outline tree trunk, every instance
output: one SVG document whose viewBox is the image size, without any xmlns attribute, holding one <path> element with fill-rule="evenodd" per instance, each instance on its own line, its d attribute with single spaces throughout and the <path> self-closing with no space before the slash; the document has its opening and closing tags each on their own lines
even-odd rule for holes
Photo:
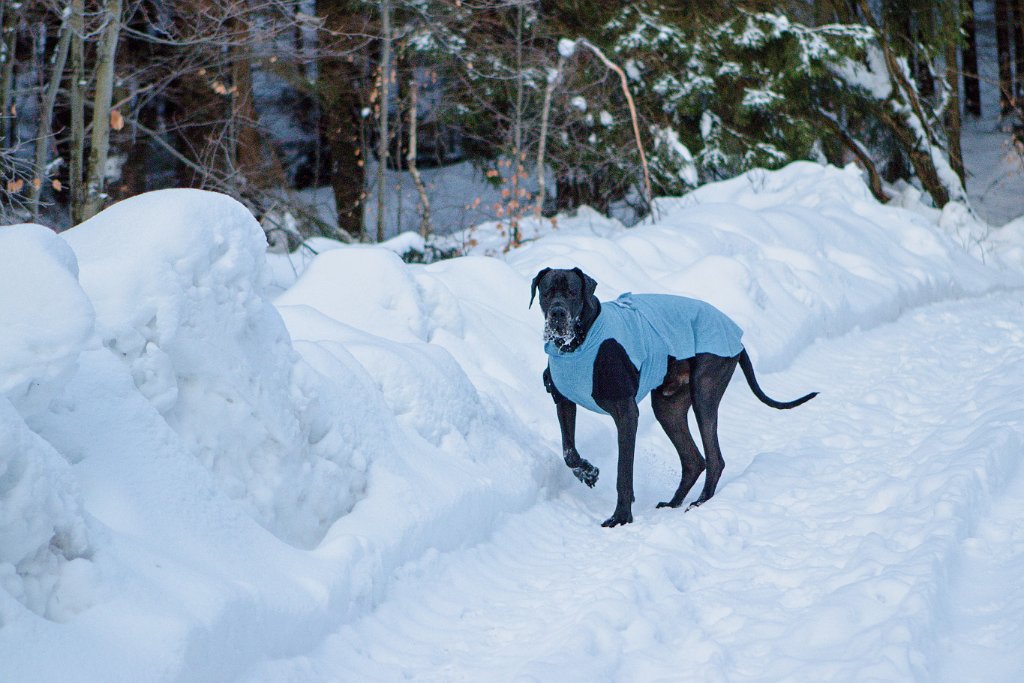
<svg viewBox="0 0 1024 683">
<path fill-rule="evenodd" d="M 380 0 L 380 7 L 382 26 L 382 36 L 380 74 L 380 103 L 377 180 L 376 184 L 377 202 L 376 239 L 380 242 L 385 240 L 386 202 L 386 175 L 389 147 L 389 122 L 392 38 L 391 31 L 391 9 L 390 0 Z"/>
<path fill-rule="evenodd" d="M 4 14 L 2 20 L 2 35 L 0 35 L 0 88 L 0 147 L 9 148 L 13 146 L 16 115 L 13 109 L 14 102 L 13 79 L 17 38 L 17 14 L 9 8 Z"/>
<path fill-rule="evenodd" d="M 880 202 L 887 202 L 891 199 L 884 191 L 881 177 L 871 156 L 846 130 L 841 123 L 828 113 L 819 110 L 818 119 L 836 134 L 842 145 L 857 157 L 868 174 L 869 187 L 874 197 Z"/>
<path fill-rule="evenodd" d="M 418 86 L 415 69 L 409 83 L 410 100 L 409 113 L 409 142 L 407 156 L 407 165 L 420 199 L 421 211 L 420 233 L 425 239 L 430 233 L 430 206 L 425 187 L 417 166 L 417 133 L 418 123 L 417 118 Z"/>
<path fill-rule="evenodd" d="M 1018 108 L 1021 106 L 1021 100 L 1024 95 L 1024 0 L 1010 0 L 1012 11 L 1012 31 L 1014 47 L 1014 82 L 1013 97 Z"/>
<path fill-rule="evenodd" d="M 941 180 L 928 150 L 921 148 L 915 132 L 902 119 L 883 109 L 881 116 L 882 120 L 893 133 L 910 160 L 917 177 L 926 191 L 932 198 L 936 206 L 941 209 L 949 202 L 950 198 L 949 192 Z"/>
<path fill-rule="evenodd" d="M 980 83 L 978 73 L 977 42 L 974 15 L 974 0 L 964 0 L 966 9 L 963 27 L 965 40 L 962 52 L 962 65 L 965 112 L 975 117 L 981 117 L 981 111 Z"/>
<path fill-rule="evenodd" d="M 920 97 L 901 66 L 885 33 L 879 27 L 871 10 L 868 0 L 857 0 L 863 18 L 874 31 L 884 58 L 892 87 L 892 92 L 886 100 L 880 103 L 878 114 L 885 125 L 889 128 L 914 168 L 915 174 L 938 208 L 945 206 L 951 200 L 951 192 L 956 195 L 965 195 L 962 183 L 957 187 L 947 186 L 939 169 L 936 152 L 941 150 L 938 137 L 930 127 Z"/>
<path fill-rule="evenodd" d="M 363 61 L 358 63 L 348 51 L 355 48 L 343 38 L 336 37 L 353 33 L 350 24 L 354 16 L 362 23 L 362 14 L 347 0 L 316 0 L 316 12 L 325 17 L 324 36 L 317 49 L 315 93 L 319 110 L 318 123 L 318 136 L 327 158 L 328 179 L 335 202 L 335 218 L 338 229 L 345 232 L 354 241 L 366 240 L 365 207 L 367 178 L 365 160 L 368 155 L 365 144 L 367 119 L 363 117 L 368 69 Z"/>
<path fill-rule="evenodd" d="M 106 0 L 104 7 L 104 18 L 105 24 L 97 47 L 96 74 L 96 85 L 94 97 L 88 173 L 87 172 L 85 205 L 83 215 L 84 220 L 90 218 L 102 209 L 107 196 L 105 190 L 106 170 L 109 148 L 110 120 L 114 81 L 115 59 L 120 32 L 122 8 L 121 0 Z"/>
<path fill-rule="evenodd" d="M 239 26 L 239 38 L 232 50 L 232 90 L 231 111 L 234 134 L 232 143 L 233 151 L 231 162 L 235 170 L 241 177 L 244 186 L 262 189 L 285 187 L 285 175 L 277 154 L 267 136 L 260 132 L 258 122 L 258 113 L 255 107 L 250 49 L 252 41 L 240 37 L 248 35 L 248 27 Z"/>
<path fill-rule="evenodd" d="M 524 8 L 522 1 L 516 5 L 516 41 L 515 45 L 516 73 L 516 94 L 513 127 L 513 160 L 509 168 L 512 174 L 510 181 L 511 197 L 507 204 L 510 229 L 506 249 L 521 246 L 521 237 L 519 228 L 520 206 L 520 177 L 522 173 L 522 166 L 523 102 L 524 97 L 523 40 Z"/>
<path fill-rule="evenodd" d="M 911 15 L 907 13 L 900 24 L 900 29 L 904 35 L 902 37 L 907 45 L 908 62 L 912 67 L 912 73 L 917 83 L 920 96 L 925 99 L 929 99 L 935 94 L 935 83 L 927 56 L 922 56 L 917 40 L 917 34 L 913 24 Z"/>
<path fill-rule="evenodd" d="M 71 54 L 72 62 L 70 90 L 70 106 L 71 134 L 69 160 L 69 201 L 72 226 L 82 222 L 85 208 L 84 171 L 85 130 L 84 117 L 85 89 L 86 85 L 84 43 L 84 0 L 71 0 L 70 26 L 72 34 Z"/>
<path fill-rule="evenodd" d="M 394 130 L 392 134 L 394 141 L 394 149 L 389 151 L 389 157 L 394 159 L 394 167 L 401 172 L 405 156 L 402 151 L 403 147 L 403 94 L 401 90 L 402 82 L 400 76 L 402 72 L 401 51 L 393 58 L 393 68 L 395 75 L 394 83 L 396 92 Z M 402 173 L 396 174 L 394 189 L 390 190 L 397 199 L 396 206 L 396 214 L 394 222 L 396 233 L 401 232 L 403 223 L 402 179 Z"/>
<path fill-rule="evenodd" d="M 364 210 L 366 175 L 360 131 L 362 120 L 359 115 L 360 101 L 351 79 L 337 82 L 341 90 L 321 102 L 320 135 L 330 155 L 330 184 L 334 195 L 336 219 L 339 228 L 349 234 L 353 240 L 359 241 L 365 239 L 364 220 Z M 320 77 L 330 79 L 334 73 L 350 75 L 350 70 L 337 65 L 322 61 L 320 65 Z"/>
<path fill-rule="evenodd" d="M 119 181 L 116 185 L 107 188 L 113 203 L 142 193 L 150 189 L 150 181 L 154 163 L 154 154 L 159 143 L 152 140 L 150 136 L 144 133 L 140 123 L 147 130 L 160 127 L 160 123 L 152 108 L 147 107 L 133 113 L 133 121 L 129 124 L 132 128 L 123 131 L 121 136 L 112 135 L 112 147 L 125 157 L 121 169 Z"/>
<path fill-rule="evenodd" d="M 554 71 L 549 73 L 542 106 L 541 121 L 536 166 L 537 182 L 538 186 L 535 209 L 535 215 L 538 220 L 541 216 L 546 195 L 546 162 L 545 158 L 551 99 L 554 91 L 561 78 L 565 63 L 565 58 L 560 56 Z"/>
<path fill-rule="evenodd" d="M 1004 116 L 1012 112 L 1012 105 L 1013 81 L 1011 63 L 1011 40 L 1010 21 L 1008 7 L 1009 0 L 994 0 L 995 16 L 995 25 L 1000 95 L 1000 116 Z"/>
<path fill-rule="evenodd" d="M 965 186 L 965 172 L 961 147 L 961 130 L 960 97 L 957 73 L 957 50 L 955 45 L 951 43 L 946 48 L 946 60 L 947 78 L 950 88 L 950 97 L 946 112 L 946 128 L 950 165 L 959 178 L 961 184 Z"/>
<path fill-rule="evenodd" d="M 71 41 L 72 32 L 65 21 L 62 25 L 59 41 L 53 57 L 49 83 L 40 101 L 40 110 L 34 159 L 32 188 L 30 198 L 31 216 L 38 222 L 41 196 L 48 179 L 45 172 L 47 147 L 51 144 L 52 118 L 59 87 L 62 80 Z"/>
</svg>

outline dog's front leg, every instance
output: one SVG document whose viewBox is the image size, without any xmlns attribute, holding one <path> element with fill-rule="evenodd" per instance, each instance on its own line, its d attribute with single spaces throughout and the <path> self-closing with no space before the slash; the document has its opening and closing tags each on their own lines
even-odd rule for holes
<svg viewBox="0 0 1024 683">
<path fill-rule="evenodd" d="M 566 465 L 570 468 L 577 479 L 589 487 L 593 487 L 598 479 L 599 473 L 598 469 L 579 455 L 575 445 L 575 428 L 577 408 L 576 404 L 563 397 L 561 400 L 556 400 L 556 406 L 562 441 L 563 455 Z"/>
<path fill-rule="evenodd" d="M 601 524 L 605 527 L 611 527 L 632 522 L 631 506 L 634 500 L 633 487 L 633 472 L 635 445 L 638 420 L 638 407 L 634 399 L 622 399 L 599 403 L 600 407 L 611 415 L 616 425 L 618 445 L 617 502 L 613 515 Z"/>
</svg>

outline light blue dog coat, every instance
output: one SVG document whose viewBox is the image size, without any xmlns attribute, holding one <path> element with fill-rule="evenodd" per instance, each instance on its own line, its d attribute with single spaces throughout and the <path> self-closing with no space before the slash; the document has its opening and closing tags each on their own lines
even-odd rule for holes
<svg viewBox="0 0 1024 683">
<path fill-rule="evenodd" d="M 614 339 L 624 348 L 633 365 L 639 370 L 639 386 L 636 397 L 637 402 L 663 383 L 667 370 L 667 358 L 687 359 L 699 353 L 707 353 L 723 357 L 732 357 L 740 354 L 742 330 L 729 318 L 709 303 L 681 296 L 625 293 L 614 301 L 602 303 L 600 312 L 581 345 L 571 352 L 561 352 L 551 340 L 545 344 L 552 381 L 559 392 L 569 400 L 590 410 L 605 414 L 592 397 L 594 367 L 599 349 L 605 340 Z"/>
</svg>

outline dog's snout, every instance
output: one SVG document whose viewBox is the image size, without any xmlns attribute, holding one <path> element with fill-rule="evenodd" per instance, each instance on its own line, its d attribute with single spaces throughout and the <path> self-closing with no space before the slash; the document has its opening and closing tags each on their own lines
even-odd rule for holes
<svg viewBox="0 0 1024 683">
<path fill-rule="evenodd" d="M 569 315 L 568 309 L 566 307 L 559 305 L 555 305 L 549 309 L 548 317 L 552 320 L 564 320 L 568 319 Z"/>
</svg>

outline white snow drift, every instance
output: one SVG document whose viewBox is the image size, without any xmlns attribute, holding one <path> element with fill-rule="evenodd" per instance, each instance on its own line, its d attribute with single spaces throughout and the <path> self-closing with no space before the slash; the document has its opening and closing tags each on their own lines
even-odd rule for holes
<svg viewBox="0 0 1024 683">
<path fill-rule="evenodd" d="M 679 293 L 707 299 L 736 319 L 761 375 L 787 367 L 815 341 L 877 326 L 920 304 L 1022 284 L 992 253 L 968 252 L 955 234 L 971 217 L 878 205 L 853 171 L 800 163 L 776 172 L 757 172 L 658 203 L 654 220 L 629 230 L 586 209 L 551 224 L 526 222 L 528 245 L 499 258 L 503 237 L 494 224 L 476 228 L 474 255 L 424 266 L 408 266 L 388 249 L 356 246 L 326 249 L 306 267 L 267 262 L 261 228 L 242 206 L 219 194 L 182 190 L 157 192 L 124 201 L 59 237 L 36 225 L 0 228 L 0 531 L 0 679 L 7 681 L 344 680 L 349 646 L 366 653 L 353 680 L 386 680 L 393 673 L 446 679 L 502 670 L 438 651 L 398 670 L 381 662 L 372 610 L 405 600 L 393 577 L 414 574 L 496 535 L 513 540 L 512 555 L 529 553 L 529 541 L 511 532 L 516 518 L 545 519 L 564 507 L 558 495 L 586 496 L 563 467 L 551 402 L 541 386 L 540 312 L 527 309 L 530 278 L 543 266 L 580 266 L 598 280 L 601 299 L 626 291 Z M 857 671 L 857 665 L 830 669 L 825 658 L 843 656 L 824 640 L 830 627 L 847 634 L 842 602 L 802 613 L 808 654 L 825 671 Z M 603 465 L 597 496 L 614 485 L 608 425 L 595 416 L 580 415 L 580 441 Z M 566 659 L 525 662 L 524 672 L 544 665 L 601 677 L 622 665 L 579 667 L 576 658 L 601 650 L 602 637 L 570 646 Z M 742 662 L 723 657 L 707 663 L 722 681 L 773 654 L 762 632 L 744 642 Z M 682 552 L 719 543 L 718 534 L 688 527 L 655 533 L 651 541 Z M 792 447 L 781 431 L 764 468 L 813 455 Z M 761 505 L 758 521 L 767 536 L 791 530 L 776 507 Z M 460 590 L 431 596 L 455 622 L 475 618 L 460 611 Z M 661 445 L 648 414 L 641 426 L 640 443 Z M 609 549 L 626 542 L 638 531 L 605 532 Z M 660 636 L 639 630 L 628 636 L 649 650 Z M 574 512 L 595 526 L 609 510 Z M 856 556 L 864 547 L 853 542 L 828 551 Z M 740 510 L 749 502 L 740 495 L 721 499 Z M 808 509 L 802 523 L 814 528 L 817 512 Z M 837 358 L 835 373 L 853 370 Z M 869 653 L 876 640 L 857 641 Z M 639 587 L 632 602 L 648 601 Z"/>
</svg>

